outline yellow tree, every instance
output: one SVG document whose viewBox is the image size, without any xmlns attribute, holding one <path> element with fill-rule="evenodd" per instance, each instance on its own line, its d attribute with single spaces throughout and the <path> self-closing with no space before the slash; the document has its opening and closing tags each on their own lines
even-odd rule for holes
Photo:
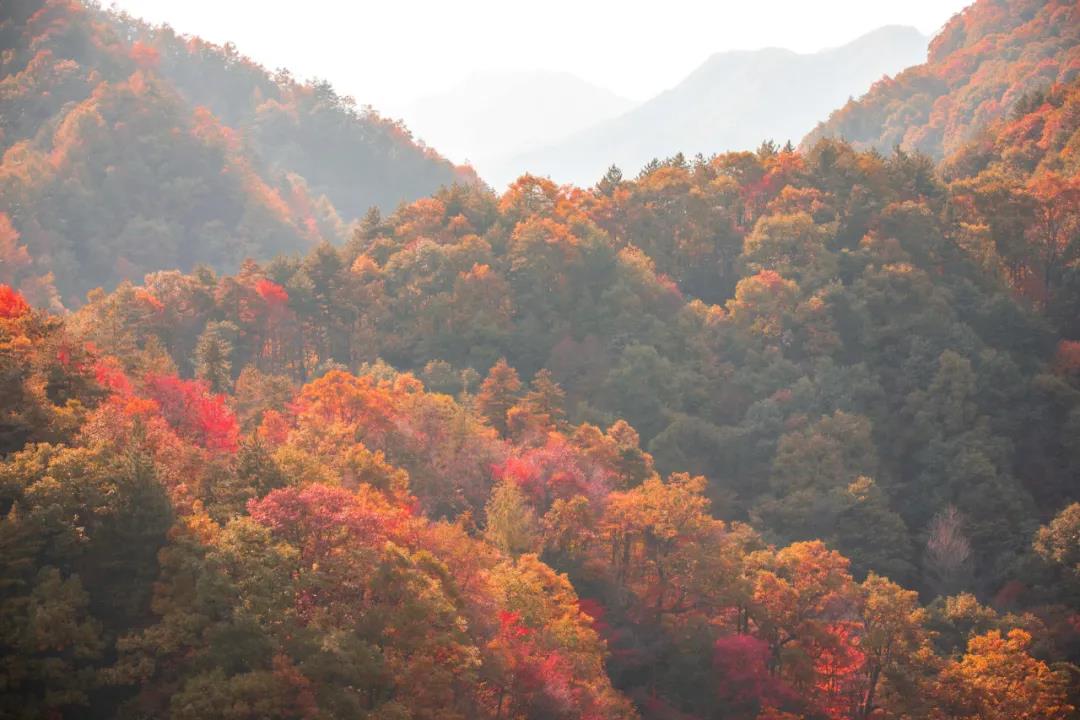
<svg viewBox="0 0 1080 720">
<path fill-rule="evenodd" d="M 767 551 L 757 552 L 751 560 L 760 566 L 754 575 L 750 618 L 757 635 L 767 642 L 769 651 L 769 669 L 773 675 L 785 678 L 796 688 L 808 692 L 817 685 L 819 660 L 828 655 L 838 657 L 848 651 L 846 639 L 853 631 L 847 627 L 857 600 L 855 587 L 848 569 L 848 560 L 819 541 L 795 543 L 774 553 Z"/>
<path fill-rule="evenodd" d="M 1068 679 L 1028 653 L 1032 638 L 1025 630 L 1014 629 L 1004 636 L 997 630 L 970 637 L 966 655 L 949 663 L 941 672 L 938 684 L 938 706 L 935 717 L 962 720 L 1065 720 L 1074 709 L 1067 701 Z"/>
<path fill-rule="evenodd" d="M 861 624 L 859 646 L 864 658 L 862 673 L 865 685 L 857 710 L 858 718 L 871 718 L 881 705 L 890 706 L 892 702 L 880 700 L 883 695 L 905 698 L 917 691 L 917 666 L 929 652 L 928 635 L 925 629 L 926 611 L 920 607 L 917 592 L 906 590 L 887 579 L 871 572 L 860 587 L 861 602 L 860 613 Z"/>
</svg>

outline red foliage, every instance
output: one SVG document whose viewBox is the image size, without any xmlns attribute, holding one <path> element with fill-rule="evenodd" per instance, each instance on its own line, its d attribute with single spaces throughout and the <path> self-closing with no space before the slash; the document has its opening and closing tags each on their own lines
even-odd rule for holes
<svg viewBox="0 0 1080 720">
<path fill-rule="evenodd" d="M 794 694 L 783 682 L 769 672 L 767 663 L 769 652 L 768 643 L 750 635 L 738 634 L 718 638 L 714 646 L 713 667 L 717 672 L 716 691 L 719 700 L 725 704 L 736 705 L 760 703 L 764 705 L 779 704 L 791 699 Z"/>
<path fill-rule="evenodd" d="M 1024 583 L 1014 579 L 1007 582 L 1002 586 L 994 596 L 992 603 L 994 607 L 1000 610 L 1004 610 L 1016 607 L 1021 599 L 1028 590 Z"/>
<path fill-rule="evenodd" d="M 854 629 L 849 623 L 834 623 L 828 629 L 827 640 L 820 645 L 815 661 L 815 673 L 818 678 L 814 689 L 819 709 L 825 713 L 827 717 L 839 720 L 849 717 L 849 710 L 857 705 L 861 692 L 860 673 L 865 657 L 858 647 Z"/>
<path fill-rule="evenodd" d="M 174 376 L 151 375 L 146 378 L 145 385 L 148 394 L 158 403 L 167 422 L 183 437 L 213 451 L 235 452 L 238 447 L 239 428 L 234 414 L 226 404 L 224 396 L 210 393 L 207 384 L 201 381 L 184 380 Z"/>
<path fill-rule="evenodd" d="M 94 368 L 95 378 L 98 384 L 118 395 L 130 395 L 134 392 L 131 383 L 117 359 L 110 357 L 99 359 Z"/>
<path fill-rule="evenodd" d="M 496 477 L 511 480 L 529 496 L 535 501 L 540 501 L 545 494 L 542 480 L 539 469 L 530 458 L 514 455 L 507 458 L 503 464 L 494 467 L 493 471 Z"/>
<path fill-rule="evenodd" d="M 314 484 L 303 488 L 291 487 L 274 490 L 262 499 L 249 501 L 248 510 L 252 518 L 298 548 L 305 561 L 312 562 L 344 548 L 355 548 L 359 546 L 378 547 L 403 524 L 405 515 L 399 510 L 377 502 L 375 496 L 355 493 L 343 488 Z"/>
<path fill-rule="evenodd" d="M 787 281 L 776 271 L 767 269 L 760 272 L 754 277 L 761 286 L 771 291 L 775 291 L 784 286 Z"/>
<path fill-rule="evenodd" d="M 288 302 L 289 296 L 286 290 L 278 284 L 272 281 L 265 279 L 260 279 L 256 285 L 256 290 L 261 297 L 272 307 L 279 307 L 284 305 Z"/>
<path fill-rule="evenodd" d="M 136 297 L 140 302 L 144 304 L 155 313 L 159 314 L 164 312 L 164 305 L 154 294 L 147 290 L 140 288 L 136 290 Z"/>
<path fill-rule="evenodd" d="M 793 391 L 789 388 L 782 388 L 773 393 L 771 398 L 775 403 L 784 404 L 790 402 L 793 397 Z"/>
<path fill-rule="evenodd" d="M 21 294 L 8 285 L 0 285 L 0 318 L 9 319 L 20 317 L 30 312 L 30 307 Z"/>
<path fill-rule="evenodd" d="M 611 629 L 609 624 L 604 620 L 607 611 L 603 604 L 597 600 L 588 598 L 582 598 L 578 600 L 579 610 L 590 618 L 592 628 L 596 631 L 598 635 L 607 639 Z"/>
<path fill-rule="evenodd" d="M 495 644 L 500 650 L 509 672 L 514 697 L 523 709 L 532 709 L 523 713 L 532 716 L 561 716 L 572 707 L 582 709 L 582 717 L 591 717 L 588 706 L 588 698 L 575 685 L 574 667 L 563 654 L 541 645 L 533 629 L 522 625 L 520 613 L 503 610 L 499 612 L 500 627 Z"/>
<path fill-rule="evenodd" d="M 283 686 L 290 689 L 289 697 L 291 701 L 291 707 L 286 708 L 290 715 L 303 718 L 313 718 L 319 715 L 314 683 L 299 670 L 287 655 L 278 653 L 273 659 L 273 672 L 275 680 Z"/>
<path fill-rule="evenodd" d="M 529 636 L 532 632 L 532 630 L 520 624 L 521 617 L 519 613 L 504 610 L 499 612 L 500 632 L 505 635 L 514 638 L 521 638 Z"/>
<path fill-rule="evenodd" d="M 544 446 L 523 450 L 509 457 L 504 463 L 494 468 L 495 477 L 513 480 L 540 510 L 544 510 L 557 498 L 569 499 L 579 494 L 592 498 L 600 498 L 610 490 L 614 477 L 612 471 L 588 460 L 560 434 L 550 433 Z"/>
</svg>

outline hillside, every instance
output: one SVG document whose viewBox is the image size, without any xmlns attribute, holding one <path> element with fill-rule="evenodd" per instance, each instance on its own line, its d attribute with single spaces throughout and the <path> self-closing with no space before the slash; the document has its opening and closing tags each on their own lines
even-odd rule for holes
<svg viewBox="0 0 1080 720">
<path fill-rule="evenodd" d="M 420 99 L 402 114 L 418 137 L 448 156 L 461 161 L 468 161 L 486 181 L 499 188 L 504 187 L 529 168 L 514 164 L 514 158 L 531 149 L 548 145 L 585 128 L 622 114 L 633 106 L 632 102 L 566 73 L 534 71 L 530 72 L 481 73 L 472 75 L 446 93 Z"/>
<path fill-rule="evenodd" d="M 307 180 L 252 147 L 284 131 L 258 127 L 267 104 L 300 121 L 307 91 L 338 108 L 318 117 L 352 117 L 340 130 L 379 120 L 353 112 L 325 86 L 273 80 L 281 95 L 250 110 L 208 77 L 231 52 L 172 37 L 98 11 L 56 4 L 23 24 L 47 40 L 115 60 L 119 81 L 80 75 L 73 60 L 17 78 L 70 77 L 91 95 L 64 102 L 13 81 L 0 85 L 20 113 L 5 116 L 4 202 L 35 203 L 37 227 L 0 222 L 0 718 L 63 720 L 1078 720 L 1080 697 L 1080 77 L 1026 91 L 999 117 L 974 129 L 940 160 L 898 147 L 884 153 L 827 136 L 798 148 L 758 140 L 753 150 L 654 160 L 631 179 L 613 167 L 585 188 L 525 173 L 501 193 L 480 182 L 455 182 L 390 210 L 371 209 L 345 233 L 331 199 L 315 200 Z M 50 291 L 41 252 L 62 231 L 114 244 L 71 261 L 118 265 L 115 289 L 95 289 L 71 312 L 35 307 Z M 283 252 L 226 270 L 160 267 L 129 281 L 129 255 L 146 264 L 232 245 Z M 1020 59 L 1060 42 L 1061 25 L 1040 21 L 1010 53 Z M 185 244 L 183 217 L 214 225 L 221 246 Z M 143 212 L 137 228 L 117 238 L 105 223 L 116 206 Z M 169 65 L 190 50 L 211 64 L 186 80 Z M 239 58 L 224 75 L 242 86 L 264 75 Z M 1000 18 L 1003 0 L 980 0 L 962 18 Z M 306 134 L 288 152 L 321 146 Z"/>
<path fill-rule="evenodd" d="M 633 174 L 650 161 L 680 152 L 689 157 L 700 152 L 707 156 L 719 152 L 754 149 L 764 139 L 795 142 L 828 113 L 851 96 L 859 94 L 884 75 L 924 60 L 927 40 L 911 27 L 884 27 L 841 47 L 805 55 L 775 48 L 756 51 L 717 53 L 675 86 L 622 115 L 564 139 L 514 158 L 510 165 L 561 181 L 587 186 L 595 183 L 612 163 Z"/>
<path fill-rule="evenodd" d="M 37 303 L 79 303 L 87 290 L 164 268 L 190 269 L 199 263 L 234 271 L 245 257 L 267 258 L 343 237 L 345 224 L 375 205 L 388 209 L 470 175 L 413 142 L 405 128 L 354 107 L 325 84 L 301 84 L 282 74 L 274 77 L 229 47 L 221 48 L 73 1 L 5 2 L 0 37 L 5 51 L 0 66 L 0 149 L 0 210 L 31 258 L 22 286 Z"/>
<path fill-rule="evenodd" d="M 990 271 L 998 273 L 1014 292 L 1044 310 L 1068 338 L 1080 338 L 1077 309 L 1080 305 L 1080 163 L 1080 75 L 1067 85 L 1054 85 L 1021 97 L 1007 117 L 985 127 L 941 164 L 941 175 L 950 182 L 954 197 L 953 214 L 963 233 L 963 243 Z"/>
<path fill-rule="evenodd" d="M 868 93 L 838 109 L 803 140 L 806 148 L 822 137 L 843 137 L 859 148 L 874 148 L 886 153 L 897 145 L 909 151 L 917 150 L 939 159 L 956 151 L 980 129 L 1006 116 L 1017 101 L 1027 94 L 1072 81 L 1080 74 L 1080 8 L 1070 0 L 1003 0 L 999 2 L 977 2 L 954 17 L 932 41 L 926 62 L 875 84 Z"/>
<path fill-rule="evenodd" d="M 924 158 L 863 153 L 827 140 L 809 151 L 729 154 L 696 163 L 664 162 L 632 182 L 613 176 L 586 192 L 525 176 L 502 195 L 460 185 L 363 223 L 344 249 L 322 244 L 304 258 L 246 264 L 238 275 L 160 273 L 92 300 L 66 322 L 35 313 L 7 288 L 0 288 L 0 369 L 18 391 L 4 398 L 0 490 L 12 556 L 31 560 L 1 566 L 17 582 L 3 611 L 15 626 L 46 596 L 74 629 L 49 635 L 63 662 L 45 666 L 36 645 L 19 645 L 20 678 L 7 694 L 13 704 L 107 717 L 118 703 L 126 713 L 175 718 L 216 717 L 216 706 L 262 708 L 239 717 L 303 716 L 298 707 L 349 718 L 356 708 L 403 717 L 723 718 L 1014 717 L 1032 707 L 1046 720 L 1070 717 L 1068 665 L 1076 656 L 1074 553 L 1080 367 L 1044 321 L 971 255 L 944 210 L 954 199 Z M 992 691 L 1019 671 L 1024 690 Z M 41 681 L 65 692 L 40 698 Z M 75 527 L 85 506 L 95 520 Z"/>
</svg>

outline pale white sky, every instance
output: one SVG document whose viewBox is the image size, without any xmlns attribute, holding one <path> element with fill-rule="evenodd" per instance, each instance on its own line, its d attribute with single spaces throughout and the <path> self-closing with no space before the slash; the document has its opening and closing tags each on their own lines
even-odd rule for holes
<svg viewBox="0 0 1080 720">
<path fill-rule="evenodd" d="M 926 34 L 932 34 L 971 0 L 653 0 L 547 0 L 527 2 L 516 0 L 357 0 L 117 0 L 116 6 L 154 23 L 166 22 L 179 32 L 196 34 L 214 42 L 234 41 L 239 50 L 269 68 L 288 67 L 297 78 L 323 77 L 343 93 L 396 117 L 415 99 L 448 89 L 473 71 L 536 70 L 567 71 L 633 100 L 643 100 L 675 84 L 710 55 L 723 50 L 783 47 L 804 53 L 839 45 L 885 24 L 913 25 Z"/>
</svg>

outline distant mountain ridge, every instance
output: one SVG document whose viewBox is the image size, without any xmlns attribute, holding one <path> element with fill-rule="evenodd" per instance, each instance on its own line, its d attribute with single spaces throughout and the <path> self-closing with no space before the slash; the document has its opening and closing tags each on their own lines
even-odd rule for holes
<svg viewBox="0 0 1080 720">
<path fill-rule="evenodd" d="M 620 115 L 634 106 L 634 102 L 568 73 L 536 70 L 498 73 L 474 73 L 447 92 L 427 97 L 416 102 L 403 114 L 415 134 L 454 160 L 470 162 L 484 178 L 498 188 L 517 178 L 524 170 L 508 165 L 509 159 L 523 152 L 555 142 L 577 131 Z"/>
<path fill-rule="evenodd" d="M 807 130 L 850 96 L 863 92 L 884 75 L 925 59 L 928 39 L 910 26 L 885 26 L 840 47 L 805 55 L 778 48 L 717 53 L 677 85 L 616 118 L 596 125 L 559 142 L 512 159 L 511 164 L 563 182 L 592 185 L 611 163 L 633 173 L 654 158 L 663 158 L 681 152 L 688 155 L 752 149 L 768 138 L 780 143 L 798 140 Z"/>
</svg>

